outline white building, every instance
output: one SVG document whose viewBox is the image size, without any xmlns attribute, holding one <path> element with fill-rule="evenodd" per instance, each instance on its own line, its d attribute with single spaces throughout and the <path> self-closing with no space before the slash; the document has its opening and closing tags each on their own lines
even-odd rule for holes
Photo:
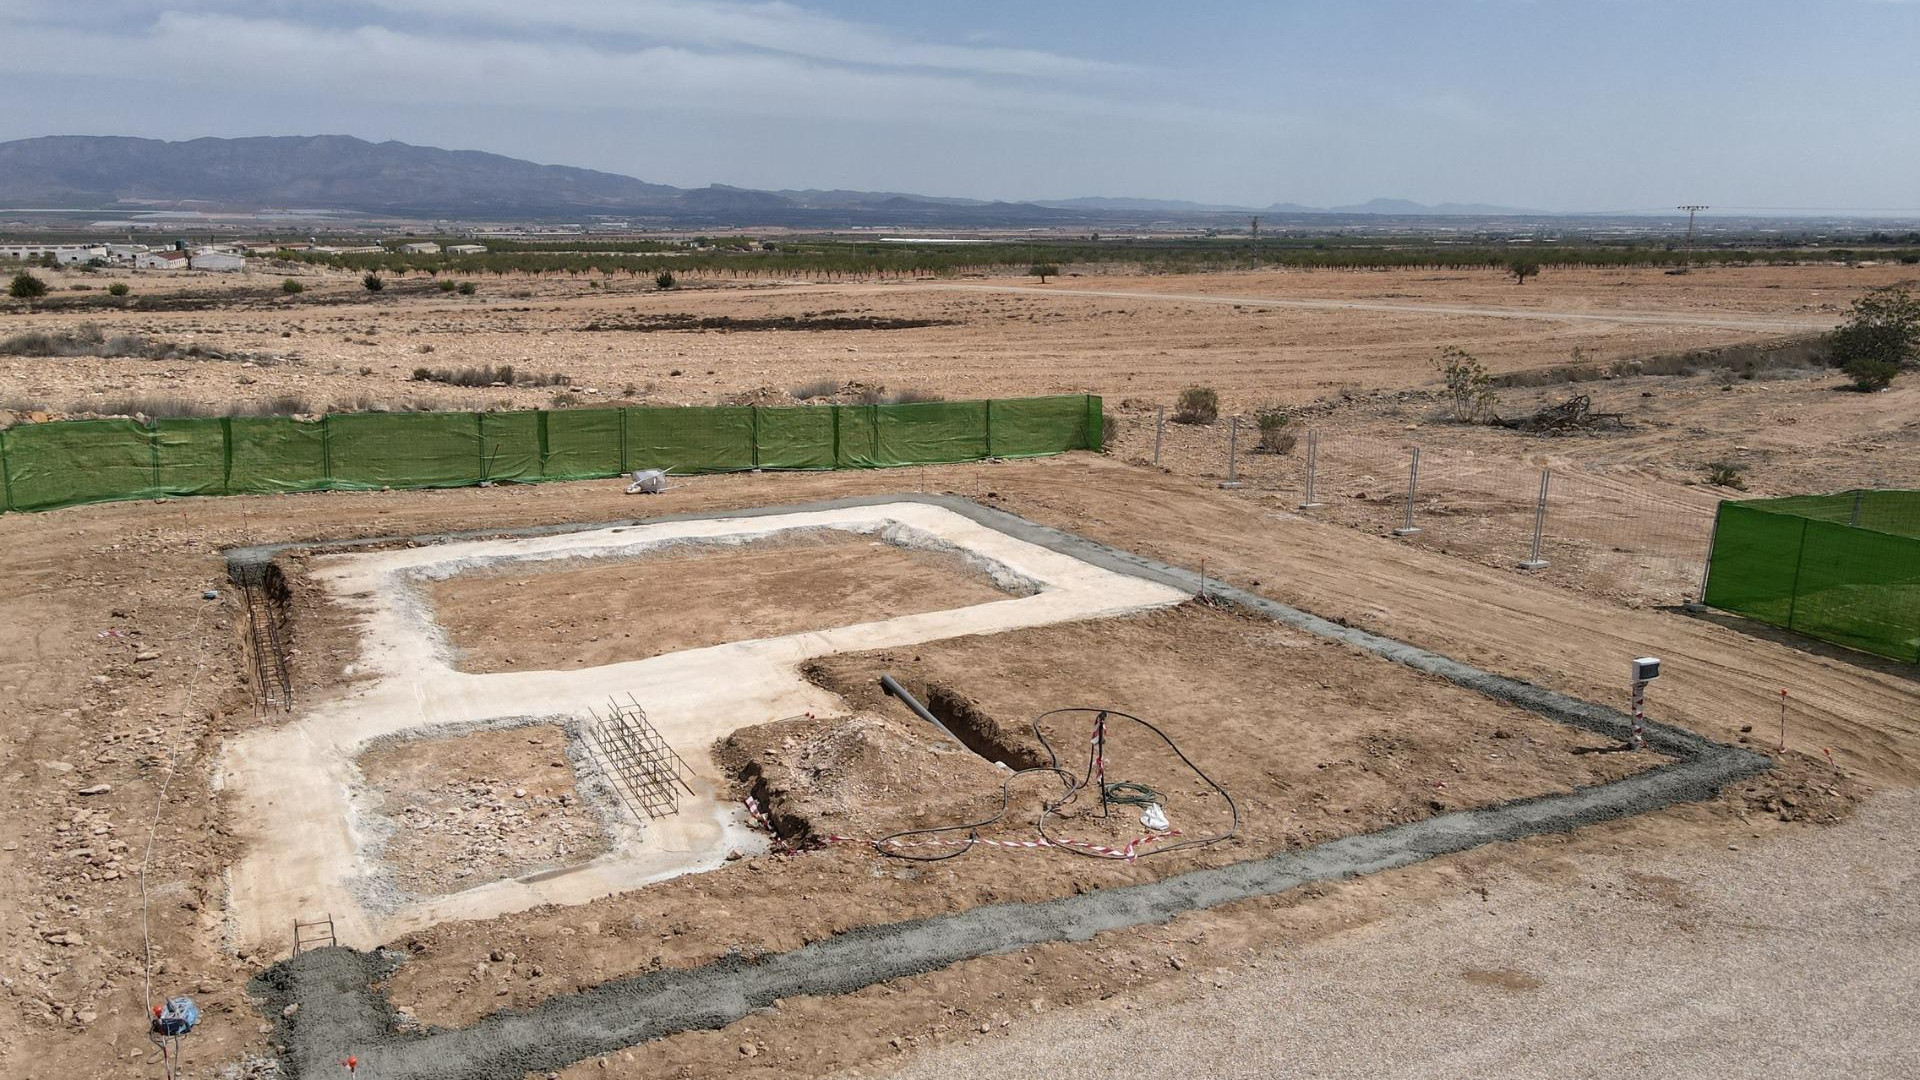
<svg viewBox="0 0 1920 1080">
<path fill-rule="evenodd" d="M 43 244 L 0 245 L 0 259 L 19 260 L 40 260 L 50 255 L 57 265 L 83 264 L 95 259 L 107 261 L 108 253 L 106 247 L 90 246 L 67 246 Z"/>
<path fill-rule="evenodd" d="M 237 271 L 245 269 L 245 259 L 240 255 L 229 252 L 210 249 L 203 249 L 192 254 L 187 261 L 192 270 Z"/>
</svg>

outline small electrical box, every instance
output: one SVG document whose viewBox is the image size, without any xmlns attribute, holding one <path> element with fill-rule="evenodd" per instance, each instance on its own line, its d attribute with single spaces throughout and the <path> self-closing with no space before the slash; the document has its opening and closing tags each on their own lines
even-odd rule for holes
<svg viewBox="0 0 1920 1080">
<path fill-rule="evenodd" d="M 1647 682 L 1659 678 L 1661 667 L 1661 659 L 1654 657 L 1644 657 L 1633 660 L 1633 681 L 1638 682 Z"/>
</svg>

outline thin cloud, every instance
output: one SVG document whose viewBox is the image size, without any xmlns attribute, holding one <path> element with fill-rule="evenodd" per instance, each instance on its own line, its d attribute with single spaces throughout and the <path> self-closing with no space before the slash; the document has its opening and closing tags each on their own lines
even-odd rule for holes
<svg viewBox="0 0 1920 1080">
<path fill-rule="evenodd" d="M 12 32 L 15 73 L 57 73 L 61 58 L 83 53 L 102 68 L 129 78 L 187 86 L 247 85 L 325 95 L 340 100 L 557 108 L 569 110 L 678 111 L 744 116 L 915 122 L 937 126 L 1035 130 L 1075 117 L 1104 117 L 1173 124 L 1240 123 L 1237 117 L 1162 101 L 1130 101 L 1098 94 L 1052 89 L 1045 92 L 960 73 L 824 63 L 791 53 L 752 49 L 707 51 L 676 44 L 621 48 L 502 35 L 459 39 L 376 25 L 328 28 L 288 20 L 249 18 L 216 13 L 163 12 L 141 31 L 111 35 L 78 26 L 17 25 Z M 168 63 L 164 57 L 192 58 L 188 63 Z"/>
</svg>

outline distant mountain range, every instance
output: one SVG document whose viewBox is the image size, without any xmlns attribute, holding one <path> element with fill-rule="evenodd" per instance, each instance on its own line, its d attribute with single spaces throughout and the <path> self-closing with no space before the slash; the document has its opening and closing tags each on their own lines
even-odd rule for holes
<svg viewBox="0 0 1920 1080">
<path fill-rule="evenodd" d="M 1324 209 L 1285 203 L 1255 208 L 1165 200 L 1090 197 L 1014 203 L 884 192 L 801 190 L 766 191 L 721 185 L 689 190 L 595 170 L 546 165 L 478 151 L 454 151 L 390 141 L 377 144 L 347 136 L 204 138 L 178 142 L 112 136 L 51 136 L 0 143 L 0 206 L 120 211 L 161 210 L 249 211 L 273 208 L 323 209 L 364 215 L 439 218 L 520 218 L 609 215 L 685 223 L 836 226 L 841 225 L 945 226 L 1096 223 L 1121 219 L 1251 214 L 1540 216 L 1539 212 L 1473 204 L 1424 205 L 1392 198 Z"/>
<path fill-rule="evenodd" d="M 1268 214 L 1279 215 L 1312 214 L 1406 216 L 1515 216 L 1538 217 L 1554 216 L 1553 212 L 1481 204 L 1447 203 L 1431 205 L 1399 199 L 1377 198 L 1364 203 L 1324 207 L 1316 207 L 1293 203 L 1277 203 L 1262 207 L 1135 198 L 1081 197 L 1061 200 L 1036 200 L 1034 205 L 1074 210 L 1183 214 L 1202 213 Z"/>
</svg>

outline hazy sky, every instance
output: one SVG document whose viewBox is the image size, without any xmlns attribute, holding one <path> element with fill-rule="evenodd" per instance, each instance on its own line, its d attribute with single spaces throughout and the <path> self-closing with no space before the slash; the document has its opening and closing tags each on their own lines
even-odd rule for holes
<svg viewBox="0 0 1920 1080">
<path fill-rule="evenodd" d="M 1287 201 L 1323 205 L 1383 196 L 1567 210 L 1632 210 L 1695 201 L 1729 208 L 1920 208 L 1920 3 L 1915 0 L 1172 0 L 979 0 L 751 3 L 657 0 L 0 0 L 0 61 L 7 73 L 0 139 L 67 133 L 186 137 L 330 133 L 490 151 L 685 186 L 838 187 L 1004 198 L 1122 195 L 1254 204 Z"/>
</svg>

